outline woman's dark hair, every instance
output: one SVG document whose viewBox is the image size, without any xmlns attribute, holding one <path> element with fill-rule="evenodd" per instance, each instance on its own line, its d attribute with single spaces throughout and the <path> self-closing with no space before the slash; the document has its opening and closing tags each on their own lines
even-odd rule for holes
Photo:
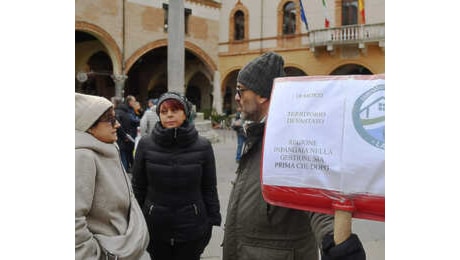
<svg viewBox="0 0 460 260">
<path fill-rule="evenodd" d="M 179 101 L 175 99 L 168 99 L 161 103 L 160 110 L 161 113 L 161 108 L 172 109 L 172 110 L 177 109 L 175 110 L 179 109 L 184 111 L 185 114 L 186 112 L 186 111 L 183 104 Z"/>
<path fill-rule="evenodd" d="M 175 92 L 167 92 L 162 94 L 159 98 L 158 104 L 156 110 L 157 114 L 160 115 L 160 108 L 163 102 L 166 100 L 172 99 L 177 101 L 181 103 L 182 104 L 182 108 L 180 109 L 184 110 L 187 119 L 189 120 L 191 114 L 192 106 L 193 106 L 191 102 L 183 95 L 179 93 Z"/>
</svg>

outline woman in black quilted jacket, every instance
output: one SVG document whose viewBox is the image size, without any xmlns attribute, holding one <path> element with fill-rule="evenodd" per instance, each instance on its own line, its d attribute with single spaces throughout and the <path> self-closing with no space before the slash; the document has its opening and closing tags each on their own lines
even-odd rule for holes
<svg viewBox="0 0 460 260">
<path fill-rule="evenodd" d="M 189 120 L 191 105 L 183 95 L 173 92 L 168 92 L 160 96 L 156 111 L 160 118 L 150 135 L 142 137 L 137 147 L 134 162 L 132 184 L 136 198 L 141 206 L 149 229 L 150 239 L 148 250 L 152 258 L 164 260 L 172 259 L 177 260 L 199 260 L 201 254 L 211 238 L 212 226 L 220 226 L 221 222 L 220 207 L 217 190 L 215 158 L 212 146 L 209 140 L 200 136 L 194 126 Z"/>
</svg>

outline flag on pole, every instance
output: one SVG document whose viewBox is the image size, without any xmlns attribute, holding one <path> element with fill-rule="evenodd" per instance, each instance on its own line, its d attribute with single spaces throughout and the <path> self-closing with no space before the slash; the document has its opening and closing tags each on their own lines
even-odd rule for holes
<svg viewBox="0 0 460 260">
<path fill-rule="evenodd" d="M 300 11 L 301 19 L 304 23 L 307 31 L 309 30 L 307 21 L 303 5 L 302 0 L 299 0 L 300 4 Z"/>
<path fill-rule="evenodd" d="M 359 12 L 361 16 L 362 20 L 362 24 L 365 24 L 365 15 L 364 4 L 364 0 L 358 0 L 358 6 Z"/>
<path fill-rule="evenodd" d="M 324 6 L 325 18 L 325 28 L 329 28 L 330 24 L 330 22 L 328 18 L 327 9 L 326 1 L 324 0 L 322 0 L 323 8 Z"/>
</svg>

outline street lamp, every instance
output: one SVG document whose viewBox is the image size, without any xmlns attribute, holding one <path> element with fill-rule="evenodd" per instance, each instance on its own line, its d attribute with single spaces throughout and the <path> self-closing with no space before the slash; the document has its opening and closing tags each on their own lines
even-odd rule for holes
<svg viewBox="0 0 460 260">
<path fill-rule="evenodd" d="M 78 72 L 76 77 L 79 82 L 82 83 L 86 82 L 88 80 L 88 76 L 87 73 L 83 72 Z"/>
</svg>

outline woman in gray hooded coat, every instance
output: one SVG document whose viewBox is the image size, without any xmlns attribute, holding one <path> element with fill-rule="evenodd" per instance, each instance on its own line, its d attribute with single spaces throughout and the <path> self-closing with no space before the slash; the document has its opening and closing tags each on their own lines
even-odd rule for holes
<svg viewBox="0 0 460 260">
<path fill-rule="evenodd" d="M 116 143 L 117 137 L 116 129 L 121 126 L 115 118 L 115 113 L 111 102 L 104 98 L 100 97 L 75 93 L 75 259 L 79 260 L 126 259 L 139 259 L 146 260 L 150 258 L 146 250 L 149 240 L 148 230 L 140 208 L 134 196 L 129 179 L 121 163 L 119 150 Z"/>
</svg>

